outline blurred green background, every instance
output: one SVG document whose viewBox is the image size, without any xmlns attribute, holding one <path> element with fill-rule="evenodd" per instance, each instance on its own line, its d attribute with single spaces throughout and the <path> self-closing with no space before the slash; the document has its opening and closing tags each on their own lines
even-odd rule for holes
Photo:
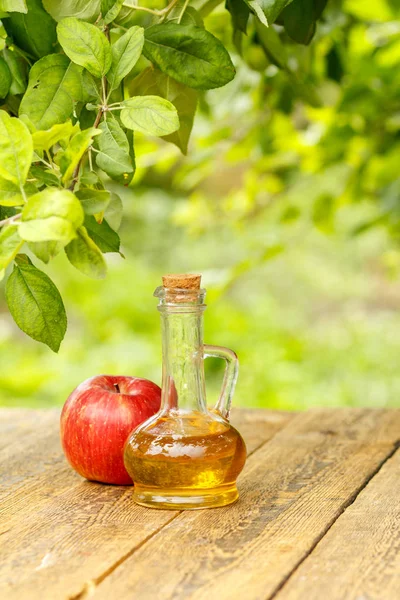
<svg viewBox="0 0 400 600">
<path fill-rule="evenodd" d="M 0 283 L 0 405 L 40 406 L 61 405 L 75 386 L 96 373 L 115 373 L 147 377 L 159 383 L 161 372 L 159 321 L 153 292 L 164 272 L 201 272 L 208 295 L 205 329 L 207 343 L 225 345 L 237 350 L 242 367 L 234 403 L 239 406 L 302 410 L 312 406 L 398 406 L 400 393 L 398 358 L 400 351 L 400 248 L 400 8 L 396 1 L 330 1 L 311 46 L 291 44 L 279 27 L 275 28 L 282 42 L 280 60 L 265 54 L 252 28 L 242 42 L 242 57 L 231 42 L 230 16 L 221 6 L 207 18 L 207 27 L 226 40 L 238 69 L 237 78 L 225 88 L 206 93 L 201 99 L 187 157 L 167 142 L 136 136 L 137 172 L 131 188 L 115 188 L 124 204 L 124 217 L 120 232 L 125 258 L 108 254 L 109 276 L 101 282 L 85 278 L 60 255 L 45 269 L 60 288 L 69 317 L 69 329 L 58 356 L 21 334 L 9 315 Z M 210 403 L 216 399 L 222 375 L 220 362 L 212 360 L 206 362 Z"/>
</svg>

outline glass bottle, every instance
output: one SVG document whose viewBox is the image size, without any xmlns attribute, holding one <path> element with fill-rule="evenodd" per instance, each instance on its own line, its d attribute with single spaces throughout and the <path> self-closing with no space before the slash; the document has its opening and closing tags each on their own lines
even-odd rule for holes
<svg viewBox="0 0 400 600">
<path fill-rule="evenodd" d="M 157 288 L 154 294 L 159 300 L 158 309 L 161 313 L 163 349 L 162 399 L 160 411 L 133 431 L 126 443 L 124 457 L 126 467 L 134 482 L 133 500 L 137 503 L 152 508 L 189 509 L 220 507 L 236 501 L 238 497 L 236 480 L 244 465 L 246 458 L 246 447 L 241 435 L 229 422 L 229 412 L 238 372 L 238 359 L 234 352 L 226 348 L 203 344 L 203 319 L 205 290 L 200 288 L 200 275 L 170 275 L 163 277 L 163 286 Z M 212 409 L 207 408 L 205 388 L 204 361 L 205 357 L 218 357 L 225 360 L 226 367 L 221 394 L 216 407 Z"/>
</svg>

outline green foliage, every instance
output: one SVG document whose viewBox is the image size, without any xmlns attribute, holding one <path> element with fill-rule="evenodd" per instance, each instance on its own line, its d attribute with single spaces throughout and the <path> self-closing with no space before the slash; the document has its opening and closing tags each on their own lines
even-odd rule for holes
<svg viewBox="0 0 400 600">
<path fill-rule="evenodd" d="M 351 197 L 383 197 L 381 212 L 372 221 L 386 224 L 397 237 L 400 227 L 396 203 L 399 187 L 393 174 L 398 148 L 398 81 L 395 66 L 399 42 L 395 27 L 385 29 L 383 13 L 394 22 L 397 14 L 391 4 L 378 6 L 380 31 L 371 21 L 371 8 L 349 0 L 341 7 L 333 0 L 227 0 L 226 9 L 216 2 L 159 2 L 156 7 L 118 0 L 26 0 L 0 0 L 0 235 L 4 237 L 2 277 L 12 276 L 12 262 L 25 243 L 35 259 L 48 264 L 57 254 L 88 276 L 101 279 L 107 271 L 103 253 L 121 251 L 118 230 L 123 209 L 117 186 L 151 185 L 152 180 L 194 200 L 189 214 L 176 217 L 198 232 L 220 219 L 251 220 L 279 197 L 278 219 L 284 228 L 305 212 L 316 228 L 329 232 L 339 206 Z M 204 183 L 211 171 L 227 169 L 226 185 L 236 180 L 236 189 L 215 193 L 215 185 Z M 178 159 L 176 146 L 186 155 L 197 109 L 203 138 L 197 137 L 195 152 Z M 258 260 L 268 259 L 283 246 L 280 241 L 262 241 Z M 234 273 L 241 274 L 250 262 L 243 258 Z M 307 189 L 307 208 L 300 205 L 301 189 Z M 240 175 L 245 162 L 247 176 Z M 287 187 L 291 192 L 281 200 Z"/>
<path fill-rule="evenodd" d="M 137 27 L 132 27 L 113 44 L 112 51 L 112 63 L 109 71 L 107 77 L 111 91 L 117 88 L 121 82 L 131 71 L 139 59 L 142 52 L 144 41 L 144 32 L 143 28 Z"/>
<path fill-rule="evenodd" d="M 108 24 L 116 19 L 122 7 L 124 0 L 101 0 L 101 13 L 105 23 Z"/>
<path fill-rule="evenodd" d="M 32 139 L 28 129 L 25 124 L 16 118 L 12 118 L 2 110 L 0 113 L 0 154 L 1 158 L 0 165 L 0 176 L 21 188 L 25 183 L 32 159 L 33 149 Z"/>
<path fill-rule="evenodd" d="M 192 25 L 179 25 L 172 23 L 167 23 L 163 25 L 154 25 L 145 31 L 144 55 L 162 71 L 180 82 L 193 88 L 205 90 L 224 86 L 232 80 L 235 74 L 235 69 L 228 53 L 222 43 L 210 33 L 200 27 Z"/>
<path fill-rule="evenodd" d="M 80 99 L 81 93 L 81 80 L 79 67 L 69 61 L 66 56 L 58 54 L 49 54 L 34 64 L 30 72 L 28 87 L 21 101 L 19 112 L 20 116 L 26 115 L 37 129 L 42 131 L 49 129 L 53 126 L 63 124 L 72 115 L 76 101 Z"/>
<path fill-rule="evenodd" d="M 12 80 L 11 72 L 5 60 L 0 56 L 0 98 L 5 98 L 9 92 Z"/>
<path fill-rule="evenodd" d="M 20 48 L 36 58 L 42 57 L 54 51 L 54 47 L 57 41 L 56 30 L 56 25 L 54 21 L 43 8 L 40 0 L 26 0 L 27 7 L 28 9 L 26 13 L 20 12 L 11 12 L 8 18 L 4 20 L 4 25 L 7 32 L 13 39 Z"/>
<path fill-rule="evenodd" d="M 179 119 L 176 109 L 172 103 L 158 96 L 138 96 L 122 102 L 123 109 L 121 112 L 121 121 L 127 128 L 147 134 L 158 136 L 165 136 L 171 134 L 179 129 Z"/>
<path fill-rule="evenodd" d="M 68 190 L 60 190 L 48 187 L 44 190 L 30 197 L 22 211 L 19 231 L 22 238 L 27 241 L 36 242 L 57 241 L 66 244 L 76 237 L 78 228 L 83 224 L 84 214 L 82 206 L 76 196 Z"/>
<path fill-rule="evenodd" d="M 12 262 L 22 246 L 23 242 L 20 237 L 18 231 L 18 227 L 12 224 L 3 228 L 0 232 L 0 271 L 4 270 L 8 266 L 10 262 Z"/>
<path fill-rule="evenodd" d="M 73 16 L 82 20 L 86 20 L 91 21 L 96 19 L 100 12 L 100 0 L 64 0 L 61 2 L 58 0 L 43 0 L 43 5 L 46 10 L 57 22 L 64 18 Z"/>
<path fill-rule="evenodd" d="M 106 276 L 107 268 L 102 252 L 89 235 L 85 227 L 80 227 L 77 231 L 77 237 L 66 246 L 65 251 L 69 261 L 73 265 L 79 270 L 86 275 L 100 280 Z"/>
<path fill-rule="evenodd" d="M 16 95 L 24 93 L 27 85 L 26 64 L 25 60 L 20 56 L 16 55 L 16 53 L 8 48 L 4 48 L 2 52 L 2 56 L 10 71 L 11 77 L 11 82 L 9 92 L 12 95 Z"/>
<path fill-rule="evenodd" d="M 108 222 L 104 218 L 101 222 L 97 222 L 93 216 L 87 216 L 84 223 L 90 236 L 103 253 L 111 253 L 120 251 L 120 239 L 117 233 L 109 226 Z"/>
<path fill-rule="evenodd" d="M 95 144 L 98 151 L 96 154 L 96 162 L 97 166 L 113 179 L 122 183 L 126 182 L 129 174 L 133 174 L 134 166 L 130 154 L 130 148 L 127 136 L 117 120 L 111 114 L 98 127 L 103 133 L 96 138 Z"/>
<path fill-rule="evenodd" d="M 5 13 L 10 12 L 17 12 L 26 13 L 28 12 L 27 5 L 25 0 L 0 0 L 0 11 L 4 11 Z"/>
<path fill-rule="evenodd" d="M 62 20 L 57 26 L 57 33 L 59 42 L 67 56 L 75 63 L 87 69 L 95 77 L 100 78 L 106 74 L 110 68 L 112 60 L 111 49 L 107 39 L 96 26 L 82 21 L 74 17 L 70 17 Z"/>
<path fill-rule="evenodd" d="M 14 268 L 7 281 L 6 292 L 6 297 L 9 309 L 15 321 L 20 329 L 36 340 L 47 344 L 53 351 L 57 352 L 64 337 L 67 326 L 67 318 L 61 297 L 56 287 L 46 274 L 38 269 L 23 255 L 19 255 L 20 259 L 16 261 Z"/>
</svg>

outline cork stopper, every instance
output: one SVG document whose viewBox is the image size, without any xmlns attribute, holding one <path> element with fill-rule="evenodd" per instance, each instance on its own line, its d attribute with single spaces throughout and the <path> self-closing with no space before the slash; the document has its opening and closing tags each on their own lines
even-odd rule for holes
<svg viewBox="0 0 400 600">
<path fill-rule="evenodd" d="M 195 290 L 200 290 L 201 279 L 201 275 L 197 274 L 167 274 L 162 277 L 163 287 L 170 289 Z"/>
</svg>

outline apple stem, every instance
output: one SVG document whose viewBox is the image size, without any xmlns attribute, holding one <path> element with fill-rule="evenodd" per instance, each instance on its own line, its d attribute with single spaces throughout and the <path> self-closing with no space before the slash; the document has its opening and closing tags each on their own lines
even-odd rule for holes
<svg viewBox="0 0 400 600">
<path fill-rule="evenodd" d="M 118 383 L 115 383 L 113 384 L 117 393 L 120 393 L 120 389 Z"/>
</svg>

